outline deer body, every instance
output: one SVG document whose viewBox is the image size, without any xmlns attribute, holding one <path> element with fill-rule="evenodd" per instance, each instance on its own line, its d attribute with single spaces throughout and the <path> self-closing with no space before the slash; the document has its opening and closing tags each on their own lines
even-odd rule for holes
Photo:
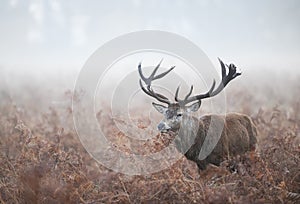
<svg viewBox="0 0 300 204">
<path fill-rule="evenodd" d="M 255 127 L 251 119 L 247 115 L 235 113 L 230 113 L 225 116 L 221 115 L 208 115 L 204 116 L 199 119 L 193 117 L 188 121 L 189 124 L 198 123 L 198 127 L 191 127 L 191 125 L 188 127 L 181 127 L 182 131 L 178 131 L 179 136 L 177 141 L 175 141 L 177 149 L 185 155 L 187 159 L 191 160 L 197 163 L 198 167 L 201 169 L 205 169 L 206 165 L 210 163 L 215 165 L 219 165 L 223 161 L 229 157 L 244 153 L 251 150 L 254 150 L 256 145 L 257 140 L 256 138 L 257 132 Z M 203 148 L 203 144 L 208 134 L 209 127 L 212 132 L 210 135 L 211 137 L 208 143 L 215 143 L 213 144 L 208 144 L 208 146 L 214 147 L 212 151 L 206 158 L 202 160 L 199 158 L 201 149 Z M 189 133 L 191 130 L 186 128 L 197 128 L 196 134 L 192 142 L 192 146 L 186 151 L 186 149 L 182 147 L 182 143 L 186 142 L 186 137 L 191 135 L 185 131 L 186 129 Z M 223 127 L 221 131 L 221 136 L 219 137 L 220 132 L 217 127 Z M 183 121 L 182 125 L 185 123 Z M 193 122 L 189 121 L 194 120 Z"/>
<path fill-rule="evenodd" d="M 215 80 L 207 93 L 191 96 L 193 89 L 193 85 L 188 93 L 183 100 L 178 98 L 179 86 L 175 94 L 175 103 L 171 103 L 169 99 L 163 95 L 155 92 L 152 87 L 152 81 L 162 78 L 175 68 L 173 67 L 157 76 L 156 73 L 160 65 L 160 62 L 148 78 L 143 75 L 141 68 L 141 64 L 139 64 L 138 69 L 141 79 L 139 82 L 142 90 L 148 95 L 158 100 L 159 102 L 167 104 L 167 107 L 161 104 L 153 103 L 154 108 L 164 116 L 163 120 L 158 125 L 158 130 L 163 133 L 170 132 L 175 132 L 175 142 L 176 148 L 190 160 L 195 161 L 200 169 L 204 169 L 208 163 L 218 165 L 224 160 L 232 156 L 245 153 L 247 151 L 255 149 L 257 131 L 250 117 L 242 114 L 232 113 L 225 116 L 215 115 L 207 115 L 200 118 L 193 117 L 190 113 L 196 111 L 200 108 L 202 99 L 213 97 L 222 91 L 229 82 L 241 74 L 233 64 L 226 65 L 220 60 L 222 71 L 222 81 L 215 89 Z M 146 88 L 143 84 L 142 80 L 146 84 Z"/>
</svg>

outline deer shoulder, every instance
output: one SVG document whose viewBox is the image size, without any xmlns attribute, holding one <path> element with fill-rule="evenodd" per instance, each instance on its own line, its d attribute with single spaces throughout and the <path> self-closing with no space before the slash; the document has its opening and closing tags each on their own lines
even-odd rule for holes
<svg viewBox="0 0 300 204">
<path fill-rule="evenodd" d="M 216 137 L 219 141 L 212 152 L 210 158 L 208 155 L 208 163 L 212 163 L 218 165 L 225 159 L 228 159 L 228 157 L 233 156 L 247 152 L 255 149 L 257 141 L 257 133 L 256 128 L 252 121 L 250 117 L 246 115 L 237 113 L 230 113 L 226 115 L 206 115 L 200 118 L 199 123 L 199 129 L 198 133 L 199 137 L 197 138 L 202 144 L 207 135 L 209 128 L 213 133 L 209 135 L 212 137 Z M 220 137 L 219 135 L 219 127 L 222 127 L 223 124 L 223 129 Z M 214 138 L 210 140 L 214 142 Z"/>
</svg>

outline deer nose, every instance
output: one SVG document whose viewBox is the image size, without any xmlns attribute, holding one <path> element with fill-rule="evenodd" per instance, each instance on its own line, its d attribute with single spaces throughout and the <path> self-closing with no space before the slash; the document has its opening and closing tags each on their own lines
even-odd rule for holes
<svg viewBox="0 0 300 204">
<path fill-rule="evenodd" d="M 157 128 L 158 128 L 159 131 L 162 131 L 164 129 L 165 125 L 162 123 L 160 123 Z"/>
</svg>

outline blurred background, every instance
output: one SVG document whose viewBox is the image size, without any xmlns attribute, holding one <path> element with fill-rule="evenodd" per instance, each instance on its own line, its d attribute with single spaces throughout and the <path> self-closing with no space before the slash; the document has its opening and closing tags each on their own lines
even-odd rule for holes
<svg viewBox="0 0 300 204">
<path fill-rule="evenodd" d="M 104 43 L 125 33 L 148 29 L 167 31 L 175 33 L 187 38 L 199 46 L 208 56 L 217 67 L 217 56 L 228 63 L 233 62 L 243 70 L 245 86 L 252 84 L 262 88 L 269 79 L 273 83 L 274 91 L 278 90 L 287 80 L 298 81 L 300 62 L 300 2 L 296 0 L 289 0 L 285 1 L 277 0 L 251 1 L 223 0 L 192 0 L 188 1 L 178 0 L 153 1 L 130 0 L 97 1 L 69 0 L 64 1 L 54 0 L 1 0 L 0 13 L 0 26 L 1 30 L 0 47 L 0 88 L 8 90 L 9 95 L 19 101 L 20 91 L 24 91 L 26 86 L 23 82 L 28 81 L 27 86 L 42 87 L 47 85 L 57 86 L 61 89 L 72 89 L 79 71 L 91 54 Z M 15 91 L 12 87 L 18 87 L 19 91 Z M 48 97 L 53 89 L 49 88 Z M 51 97 L 50 101 L 57 100 Z M 36 88 L 31 88 L 33 92 Z"/>
</svg>

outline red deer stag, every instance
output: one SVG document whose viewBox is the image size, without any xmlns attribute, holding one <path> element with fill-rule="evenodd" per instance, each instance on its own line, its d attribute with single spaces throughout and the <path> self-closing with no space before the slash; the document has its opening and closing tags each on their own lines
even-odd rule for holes
<svg viewBox="0 0 300 204">
<path fill-rule="evenodd" d="M 153 81 L 162 78 L 174 69 L 174 67 L 160 74 L 155 75 L 160 66 L 160 62 L 155 68 L 152 73 L 148 78 L 144 76 L 142 72 L 141 63 L 137 66 L 140 77 L 139 83 L 141 88 L 146 94 L 167 105 L 167 106 L 155 103 L 152 103 L 155 109 L 164 116 L 163 120 L 158 124 L 158 129 L 161 133 L 174 132 L 177 136 L 175 139 L 175 147 L 190 160 L 196 162 L 200 170 L 205 169 L 207 164 L 211 164 L 218 165 L 228 157 L 244 153 L 255 149 L 257 132 L 251 118 L 246 115 L 236 113 L 232 113 L 225 115 L 205 115 L 199 119 L 189 114 L 196 111 L 200 108 L 202 99 L 212 97 L 220 93 L 229 82 L 241 74 L 236 68 L 234 64 L 226 65 L 219 59 L 222 71 L 222 79 L 218 87 L 215 90 L 215 79 L 209 91 L 203 94 L 192 96 L 193 87 L 192 85 L 189 92 L 184 99 L 178 99 L 179 86 L 175 94 L 175 102 L 173 103 L 166 97 L 160 93 L 156 93 L 151 86 Z M 143 81 L 145 85 L 141 82 Z"/>
</svg>

